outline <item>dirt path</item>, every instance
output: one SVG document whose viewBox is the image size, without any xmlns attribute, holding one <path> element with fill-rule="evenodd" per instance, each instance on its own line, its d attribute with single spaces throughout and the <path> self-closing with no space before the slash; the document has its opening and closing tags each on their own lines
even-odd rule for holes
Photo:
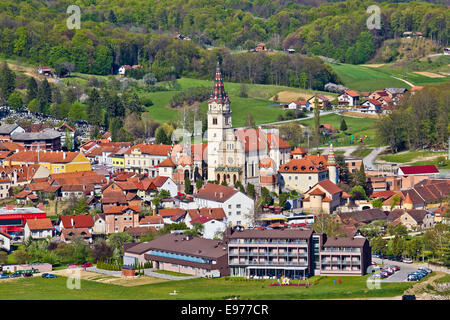
<svg viewBox="0 0 450 320">
<path fill-rule="evenodd" d="M 435 271 L 436 275 L 433 276 L 426 279 L 425 281 L 421 282 L 415 284 L 412 288 L 405 290 L 404 294 L 407 295 L 416 295 L 416 299 L 419 300 L 426 300 L 427 294 L 423 291 L 425 291 L 427 285 L 433 283 L 433 281 L 446 275 L 446 273 L 438 271 Z"/>
<path fill-rule="evenodd" d="M 30 77 L 32 77 L 36 79 L 36 80 L 43 81 L 46 77 L 48 81 L 49 82 L 56 82 L 54 81 L 56 80 L 51 77 L 40 76 L 37 72 L 35 68 L 18 65 L 15 64 L 7 63 L 9 68 L 14 71 L 21 72 Z"/>
</svg>

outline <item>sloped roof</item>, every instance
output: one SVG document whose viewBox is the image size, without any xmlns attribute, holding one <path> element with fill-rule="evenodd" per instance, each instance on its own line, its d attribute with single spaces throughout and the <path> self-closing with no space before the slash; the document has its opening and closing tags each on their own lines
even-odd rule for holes
<svg viewBox="0 0 450 320">
<path fill-rule="evenodd" d="M 145 144 L 136 144 L 129 149 L 124 153 L 129 154 L 134 150 L 139 149 L 141 153 L 145 154 L 154 155 L 159 155 L 164 156 L 169 155 L 170 152 L 172 147 L 171 145 Z"/>
<path fill-rule="evenodd" d="M 421 166 L 401 166 L 400 168 L 402 172 L 406 175 L 425 174 L 430 174 L 439 173 L 439 170 L 433 165 L 425 165 Z"/>
<path fill-rule="evenodd" d="M 45 218 L 41 219 L 27 219 L 26 222 L 30 230 L 42 230 L 53 229 L 53 226 L 50 218 Z"/>
<path fill-rule="evenodd" d="M 200 209 L 193 209 L 187 210 L 187 211 L 190 216 L 192 220 L 194 220 L 200 217 L 205 217 L 211 219 L 222 220 L 226 218 L 226 215 L 223 209 L 224 208 L 202 208 Z"/>
<path fill-rule="evenodd" d="M 140 218 L 139 224 L 164 224 L 164 221 L 162 216 L 146 216 L 141 219 Z"/>
<path fill-rule="evenodd" d="M 227 200 L 239 191 L 231 187 L 213 184 L 212 183 L 208 183 L 203 186 L 194 196 L 198 198 L 214 201 L 219 202 L 224 202 Z"/>
<path fill-rule="evenodd" d="M 309 159 L 305 157 L 304 158 L 298 159 L 293 159 L 286 163 L 281 165 L 280 166 L 278 170 L 281 173 L 315 173 L 322 172 L 327 170 L 325 166 L 321 166 L 315 163 Z"/>
<path fill-rule="evenodd" d="M 336 238 L 327 238 L 327 239 L 323 246 L 326 247 L 355 247 L 362 248 L 365 244 L 367 241 L 367 239 L 362 237 L 357 237 L 353 238 L 347 237 L 338 238 L 334 237 Z"/>
<path fill-rule="evenodd" d="M 35 162 L 35 163 L 39 162 L 60 163 L 69 163 L 73 161 L 81 152 L 64 152 L 54 151 L 56 152 L 48 151 L 26 151 L 20 151 L 12 155 L 8 158 L 12 161 L 25 162 Z"/>
<path fill-rule="evenodd" d="M 82 215 L 64 215 L 60 217 L 61 220 L 64 228 L 87 228 L 92 227 L 94 226 L 94 222 L 92 216 L 88 214 L 84 214 Z M 72 223 L 73 220 L 73 225 Z"/>
</svg>

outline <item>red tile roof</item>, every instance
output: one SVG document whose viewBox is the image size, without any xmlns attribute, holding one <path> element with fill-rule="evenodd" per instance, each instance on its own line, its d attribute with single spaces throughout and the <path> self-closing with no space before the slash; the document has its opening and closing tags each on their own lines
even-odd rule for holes
<svg viewBox="0 0 450 320">
<path fill-rule="evenodd" d="M 94 226 L 94 222 L 92 216 L 88 214 L 83 214 L 85 215 L 65 215 L 61 216 L 61 220 L 64 228 L 89 228 Z"/>
<path fill-rule="evenodd" d="M 139 222 L 140 225 L 147 224 L 164 224 L 164 221 L 162 216 L 144 216 Z"/>
<path fill-rule="evenodd" d="M 40 230 L 53 229 L 53 226 L 50 218 L 45 218 L 41 219 L 27 219 L 26 222 L 30 230 Z"/>
<path fill-rule="evenodd" d="M 149 144 L 136 144 L 124 153 L 129 154 L 134 150 L 139 149 L 141 153 L 145 154 L 154 155 L 158 155 L 165 156 L 169 155 L 172 147 L 171 145 L 167 145 Z"/>
<path fill-rule="evenodd" d="M 428 174 L 439 173 L 439 170 L 433 165 L 425 165 L 421 166 L 404 166 L 400 167 L 401 171 L 406 175 L 424 174 Z"/>
<path fill-rule="evenodd" d="M 57 151 L 53 152 L 49 151 L 29 151 L 20 151 L 8 157 L 5 161 L 12 160 L 10 161 L 27 162 L 33 162 L 37 163 L 39 162 L 44 163 L 42 162 L 57 163 L 69 163 L 73 161 L 81 152 L 61 152 Z"/>
<path fill-rule="evenodd" d="M 293 159 L 286 163 L 281 165 L 280 166 L 278 171 L 281 173 L 314 173 L 323 172 L 327 170 L 325 166 L 321 166 L 317 164 L 309 159 L 305 157 L 301 159 Z"/>
<path fill-rule="evenodd" d="M 344 191 L 328 179 L 325 180 L 323 180 L 317 183 L 317 185 L 319 185 L 332 195 Z"/>
<path fill-rule="evenodd" d="M 224 202 L 227 200 L 232 196 L 238 192 L 239 191 L 231 187 L 213 184 L 211 183 L 207 183 L 209 184 L 204 185 L 194 196 L 198 198 L 219 202 Z"/>
</svg>

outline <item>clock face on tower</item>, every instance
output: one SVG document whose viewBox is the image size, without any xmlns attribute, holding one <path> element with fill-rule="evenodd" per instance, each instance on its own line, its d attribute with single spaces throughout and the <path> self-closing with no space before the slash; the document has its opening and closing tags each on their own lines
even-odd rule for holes
<svg viewBox="0 0 450 320">
<path fill-rule="evenodd" d="M 230 157 L 229 156 L 228 161 L 231 165 L 233 163 L 233 159 L 234 158 Z"/>
</svg>

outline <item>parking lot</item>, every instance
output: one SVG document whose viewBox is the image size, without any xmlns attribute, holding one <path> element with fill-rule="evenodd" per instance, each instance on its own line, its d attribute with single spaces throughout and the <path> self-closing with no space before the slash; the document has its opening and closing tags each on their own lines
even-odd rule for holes
<svg viewBox="0 0 450 320">
<path fill-rule="evenodd" d="M 407 276 L 411 273 L 417 271 L 417 267 L 402 262 L 392 261 L 387 259 L 383 259 L 383 267 L 393 266 L 396 265 L 400 267 L 400 270 L 395 272 L 395 273 L 388 277 L 384 279 L 381 279 L 381 282 L 402 282 L 407 281 Z M 382 263 L 382 259 L 376 258 L 372 258 L 372 259 L 375 263 L 380 264 Z"/>
</svg>

